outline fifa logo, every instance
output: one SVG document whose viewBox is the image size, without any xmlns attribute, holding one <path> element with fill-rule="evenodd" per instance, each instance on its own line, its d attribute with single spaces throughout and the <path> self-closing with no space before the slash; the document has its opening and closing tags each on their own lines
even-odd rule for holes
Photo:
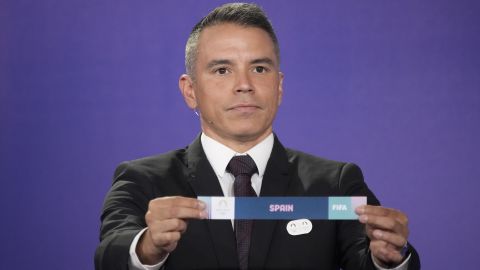
<svg viewBox="0 0 480 270">
<path fill-rule="evenodd" d="M 348 209 L 346 205 L 344 204 L 333 204 L 332 206 L 332 210 L 337 211 L 348 211 Z"/>
</svg>

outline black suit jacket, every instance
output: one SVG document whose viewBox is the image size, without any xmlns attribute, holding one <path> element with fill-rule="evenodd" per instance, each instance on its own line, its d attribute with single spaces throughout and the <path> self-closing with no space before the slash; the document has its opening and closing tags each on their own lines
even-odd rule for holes
<svg viewBox="0 0 480 270">
<path fill-rule="evenodd" d="M 128 269 L 129 247 L 136 234 L 146 226 L 144 218 L 150 200 L 163 196 L 223 196 L 222 190 L 215 174 L 205 155 L 198 137 L 188 148 L 124 163 L 116 169 L 113 184 L 106 198 L 101 218 L 101 242 L 96 251 L 95 258 L 96 269 Z M 364 226 L 357 221 L 336 221 L 314 220 L 312 231 L 308 234 L 293 236 L 287 232 L 286 225 L 290 220 L 255 220 L 253 227 L 251 245 L 249 253 L 249 269 L 343 269 L 347 270 L 374 269 L 368 247 L 369 243 Z M 275 136 L 273 149 L 264 174 L 260 196 L 349 196 L 360 195 L 368 197 L 368 204 L 379 205 L 378 201 L 364 182 L 361 171 L 356 165 L 332 161 L 316 157 L 297 151 L 285 149 Z M 169 256 L 164 266 L 167 269 L 233 269 L 238 268 L 235 237 L 231 222 L 227 220 L 189 220 L 187 229 L 176 248 Z M 420 269 L 418 254 L 411 248 L 412 257 L 408 269 Z"/>
</svg>

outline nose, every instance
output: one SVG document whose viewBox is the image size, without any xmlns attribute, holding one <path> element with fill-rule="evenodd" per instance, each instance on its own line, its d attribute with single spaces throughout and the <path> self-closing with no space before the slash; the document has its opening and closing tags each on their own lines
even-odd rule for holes
<svg viewBox="0 0 480 270">
<path fill-rule="evenodd" d="M 254 88 L 252 84 L 251 79 L 249 75 L 248 71 L 244 72 L 241 72 L 237 77 L 237 83 L 235 88 L 235 92 L 238 93 L 250 93 L 254 91 Z"/>
</svg>

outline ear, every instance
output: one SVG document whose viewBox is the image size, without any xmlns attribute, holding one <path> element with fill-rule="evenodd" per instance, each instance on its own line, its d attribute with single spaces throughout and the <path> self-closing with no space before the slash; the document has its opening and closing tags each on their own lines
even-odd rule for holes
<svg viewBox="0 0 480 270">
<path fill-rule="evenodd" d="M 281 72 L 279 72 L 279 84 L 278 89 L 279 93 L 278 98 L 278 102 L 277 104 L 279 107 L 282 101 L 283 95 L 283 84 L 284 74 Z"/>
<path fill-rule="evenodd" d="M 194 109 L 197 107 L 197 103 L 194 90 L 193 82 L 192 78 L 188 75 L 184 74 L 180 76 L 179 81 L 179 87 L 182 95 L 187 105 L 190 109 Z"/>
</svg>

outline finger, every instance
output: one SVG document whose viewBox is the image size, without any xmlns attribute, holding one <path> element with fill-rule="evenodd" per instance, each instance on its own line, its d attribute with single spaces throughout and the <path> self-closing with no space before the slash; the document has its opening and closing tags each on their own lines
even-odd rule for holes
<svg viewBox="0 0 480 270">
<path fill-rule="evenodd" d="M 388 208 L 381 206 L 367 205 L 363 205 L 356 208 L 355 211 L 358 215 L 363 215 L 365 214 L 370 215 L 374 215 L 385 216 L 392 212 L 397 211 L 394 209 Z"/>
<path fill-rule="evenodd" d="M 146 215 L 146 219 L 155 220 L 162 220 L 179 218 L 182 219 L 203 219 L 208 217 L 207 211 L 191 208 L 173 206 L 171 207 L 154 208 L 147 211 Z"/>
<path fill-rule="evenodd" d="M 386 242 L 382 241 L 371 241 L 369 247 L 372 255 L 377 258 L 381 261 L 383 262 L 386 261 L 386 257 L 383 250 L 386 246 Z"/>
<path fill-rule="evenodd" d="M 157 218 L 161 219 L 182 218 L 207 218 L 207 215 L 205 211 L 206 206 L 204 202 L 193 198 L 176 196 L 174 197 L 163 197 L 155 199 L 150 201 L 149 206 L 149 211 L 152 211 L 153 215 Z"/>
<path fill-rule="evenodd" d="M 162 233 L 150 231 L 151 238 L 153 243 L 157 249 L 164 249 L 164 248 L 173 244 L 179 241 L 181 237 L 181 233 L 179 232 L 162 232 Z"/>
<path fill-rule="evenodd" d="M 189 208 L 198 209 L 202 210 L 206 208 L 206 206 L 204 202 L 193 198 L 177 196 L 173 196 L 175 197 L 162 197 L 151 200 L 149 204 L 149 208 L 163 208 L 175 206 Z"/>
<path fill-rule="evenodd" d="M 178 243 L 178 241 L 176 242 L 174 242 L 163 247 L 163 250 L 168 253 L 170 253 L 175 250 L 176 247 Z"/>
<path fill-rule="evenodd" d="M 384 264 L 399 263 L 403 260 L 403 256 L 401 255 L 399 251 L 396 250 L 388 247 L 390 246 L 383 241 L 372 241 L 370 244 L 370 250 L 373 256 L 379 260 Z"/>
<path fill-rule="evenodd" d="M 366 233 L 368 237 L 370 240 L 374 240 L 376 239 L 373 235 L 373 231 L 374 231 L 373 227 L 367 225 L 366 228 Z"/>
<path fill-rule="evenodd" d="M 186 231 L 187 227 L 187 222 L 181 219 L 169 219 L 167 220 L 155 220 L 151 221 L 148 225 L 149 229 L 155 232 L 161 232 L 159 233 L 168 232 L 178 232 L 183 233 Z"/>
<path fill-rule="evenodd" d="M 366 226 L 365 227 L 367 234 L 371 240 L 373 237 L 373 235 L 374 227 L 368 225 Z"/>
<path fill-rule="evenodd" d="M 372 216 L 370 215 L 381 216 L 388 216 L 393 218 L 397 220 L 401 223 L 407 225 L 408 223 L 408 217 L 402 212 L 398 210 L 392 208 L 388 208 L 380 206 L 364 205 L 356 208 L 355 211 L 358 215 L 365 215 Z"/>
<path fill-rule="evenodd" d="M 388 264 L 392 264 L 392 263 L 396 264 L 400 263 L 403 259 L 403 256 L 398 252 L 390 250 L 385 248 L 381 248 L 374 252 L 375 251 L 372 251 L 372 255 L 377 258 L 381 260 L 383 263 Z"/>
<path fill-rule="evenodd" d="M 358 220 L 362 223 L 372 227 L 372 229 L 380 229 L 392 231 L 407 236 L 408 232 L 407 227 L 402 224 L 400 224 L 397 220 L 390 217 L 379 216 L 365 215 L 361 215 Z M 367 226 L 367 230 L 369 229 Z"/>
<path fill-rule="evenodd" d="M 400 251 L 407 241 L 406 238 L 401 235 L 393 233 L 386 231 L 375 229 L 377 230 L 373 230 L 372 236 L 374 237 L 370 239 L 381 240 L 395 247 L 397 249 L 396 250 Z"/>
</svg>

